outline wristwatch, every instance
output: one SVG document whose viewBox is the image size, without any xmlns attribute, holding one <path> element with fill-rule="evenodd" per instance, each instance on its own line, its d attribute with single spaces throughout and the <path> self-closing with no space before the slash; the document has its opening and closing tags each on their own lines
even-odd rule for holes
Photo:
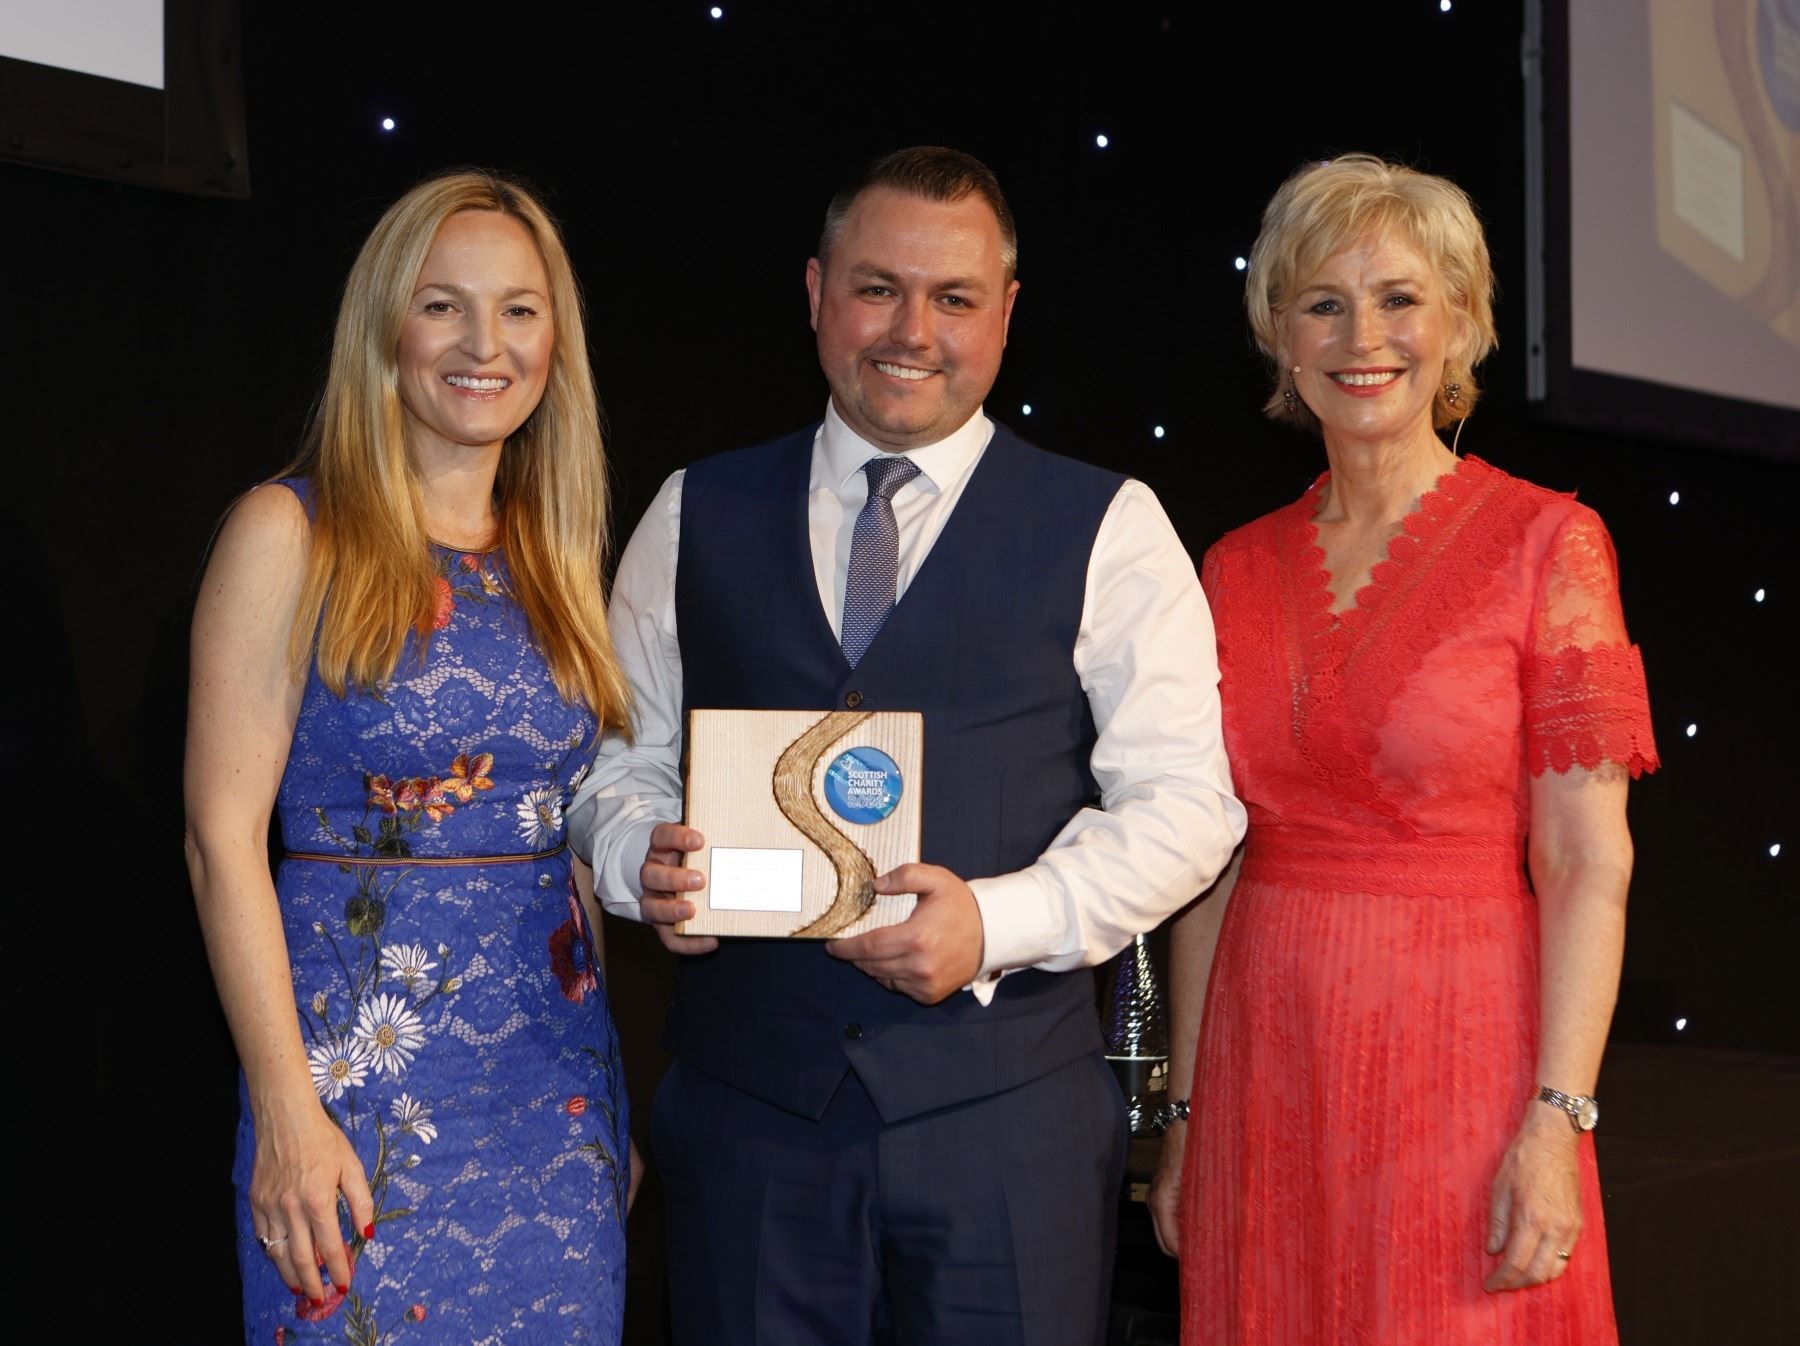
<svg viewBox="0 0 1800 1346">
<path fill-rule="evenodd" d="M 1597 1100 L 1591 1097 L 1569 1095 L 1547 1086 L 1542 1086 L 1535 1099 L 1567 1112 L 1572 1127 L 1579 1133 L 1593 1131 L 1597 1126 L 1599 1111 Z"/>
<path fill-rule="evenodd" d="M 1157 1133 L 1165 1132 L 1175 1121 L 1186 1121 L 1190 1114 L 1190 1101 L 1184 1098 L 1166 1102 L 1159 1107 L 1151 1117 Z"/>
</svg>

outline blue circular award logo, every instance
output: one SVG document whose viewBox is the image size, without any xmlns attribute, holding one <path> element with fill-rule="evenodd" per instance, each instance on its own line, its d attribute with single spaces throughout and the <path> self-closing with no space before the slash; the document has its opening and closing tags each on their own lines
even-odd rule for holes
<svg viewBox="0 0 1800 1346">
<path fill-rule="evenodd" d="M 1756 17 L 1756 44 L 1765 92 L 1779 117 L 1790 131 L 1800 132 L 1800 0 L 1760 0 Z"/>
<path fill-rule="evenodd" d="M 827 768 L 824 779 L 824 794 L 833 811 L 846 821 L 864 825 L 877 823 L 887 818 L 899 804 L 903 790 L 902 776 L 896 761 L 874 747 L 860 746 L 841 753 Z"/>
</svg>

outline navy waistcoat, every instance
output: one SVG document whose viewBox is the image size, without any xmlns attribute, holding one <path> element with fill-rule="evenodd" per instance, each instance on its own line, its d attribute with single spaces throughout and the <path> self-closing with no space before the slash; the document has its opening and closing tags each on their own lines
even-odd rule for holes
<svg viewBox="0 0 1800 1346">
<path fill-rule="evenodd" d="M 968 879 L 1022 870 L 1041 855 L 1064 824 L 1098 795 L 1088 764 L 1096 729 L 1072 662 L 1094 538 L 1123 477 L 1029 447 L 999 426 L 939 537 L 857 668 L 850 669 L 820 603 L 808 536 L 807 494 L 814 430 L 705 460 L 686 470 L 682 491 L 675 599 L 686 708 L 830 709 L 919 710 L 924 718 L 922 858 Z M 821 1116 L 847 1070 L 853 1067 L 888 1122 L 1026 1083 L 1095 1049 L 1100 1043 L 1090 974 L 1012 973 L 986 1008 L 965 990 L 932 1007 L 888 991 L 813 941 L 727 940 L 715 955 L 683 960 L 666 1043 L 677 1058 L 761 1099 L 806 1116 Z"/>
</svg>

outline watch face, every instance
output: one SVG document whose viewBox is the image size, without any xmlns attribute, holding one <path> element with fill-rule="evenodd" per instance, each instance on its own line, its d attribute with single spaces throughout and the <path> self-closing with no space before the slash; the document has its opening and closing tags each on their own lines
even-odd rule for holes
<svg viewBox="0 0 1800 1346">
<path fill-rule="evenodd" d="M 1576 1116 L 1577 1124 L 1582 1131 L 1593 1131 L 1597 1124 L 1599 1113 L 1597 1102 L 1594 1098 L 1585 1098 L 1580 1100 Z"/>
</svg>

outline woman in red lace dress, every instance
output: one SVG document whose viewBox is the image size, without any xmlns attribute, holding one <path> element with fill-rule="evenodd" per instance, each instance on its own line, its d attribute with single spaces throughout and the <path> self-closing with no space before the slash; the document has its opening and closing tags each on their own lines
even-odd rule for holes
<svg viewBox="0 0 1800 1346">
<path fill-rule="evenodd" d="M 1270 414 L 1321 430 L 1329 469 L 1299 500 L 1229 534 L 1207 553 L 1202 574 L 1217 626 L 1228 753 L 1252 823 L 1238 863 L 1175 928 L 1173 1097 L 1192 1096 L 1190 1120 L 1172 1125 L 1152 1199 L 1160 1239 L 1181 1262 L 1185 1343 L 1592 1345 L 1616 1341 L 1592 1137 L 1596 1076 L 1618 985 L 1631 850 L 1624 814 L 1628 779 L 1657 766 L 1639 656 L 1624 632 L 1610 539 L 1592 510 L 1447 448 L 1436 432 L 1466 416 L 1477 398 L 1472 369 L 1494 344 L 1491 264 L 1468 198 L 1450 182 L 1356 154 L 1299 170 L 1270 202 L 1248 271 L 1248 309 L 1257 340 L 1278 374 Z"/>
</svg>

